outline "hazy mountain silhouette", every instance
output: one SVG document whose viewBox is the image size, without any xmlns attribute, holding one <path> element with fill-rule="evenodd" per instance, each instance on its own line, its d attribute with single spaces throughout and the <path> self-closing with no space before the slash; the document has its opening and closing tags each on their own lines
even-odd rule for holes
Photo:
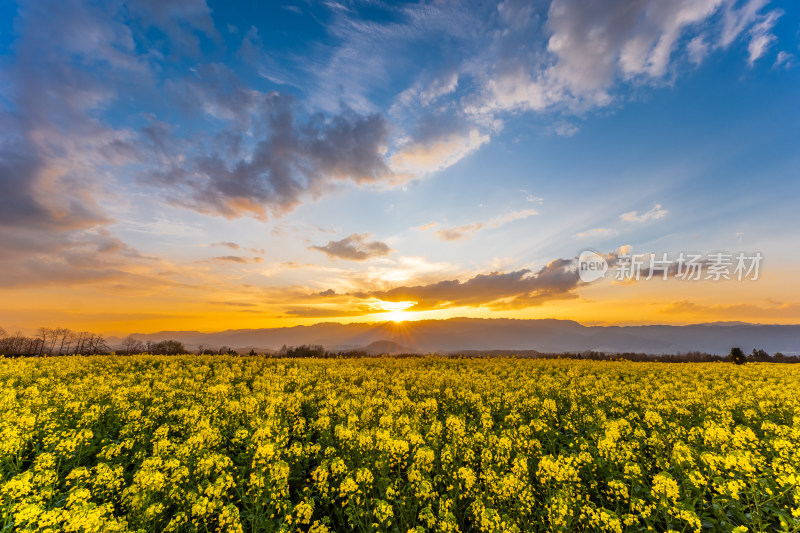
<svg viewBox="0 0 800 533">
<path fill-rule="evenodd" d="M 363 348 L 363 350 L 371 354 L 390 354 L 413 353 L 415 350 L 393 341 L 383 340 L 373 342 Z"/>
<path fill-rule="evenodd" d="M 731 323 L 718 323 L 681 326 L 652 325 L 644 326 L 584 326 L 574 321 L 550 319 L 535 320 L 455 318 L 446 320 L 428 320 L 399 323 L 320 323 L 315 325 L 277 328 L 230 330 L 214 333 L 203 333 L 195 331 L 167 331 L 151 334 L 133 334 L 137 339 L 157 341 L 169 339 L 179 340 L 191 349 L 227 346 L 237 349 L 254 347 L 261 351 L 275 350 L 284 345 L 322 344 L 327 350 L 362 349 L 378 341 L 391 341 L 405 350 L 420 352 L 449 352 L 461 350 L 536 350 L 542 352 L 576 352 L 590 350 L 610 352 L 643 352 L 656 354 L 698 351 L 726 355 L 732 346 L 740 346 L 746 353 L 755 348 L 762 348 L 770 353 L 780 351 L 787 355 L 800 353 L 800 325 L 770 325 Z M 113 346 L 122 341 L 112 336 L 108 342 Z"/>
</svg>

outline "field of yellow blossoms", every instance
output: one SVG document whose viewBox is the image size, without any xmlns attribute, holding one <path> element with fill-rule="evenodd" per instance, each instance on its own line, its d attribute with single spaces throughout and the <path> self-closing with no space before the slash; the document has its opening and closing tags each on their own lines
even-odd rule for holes
<svg viewBox="0 0 800 533">
<path fill-rule="evenodd" d="M 276 531 L 499 532 L 528 531 L 800 531 L 800 365 L 756 364 L 676 364 L 508 359 L 371 359 L 299 360 L 227 357 L 106 356 L 0 360 L 0 531 Z"/>
</svg>

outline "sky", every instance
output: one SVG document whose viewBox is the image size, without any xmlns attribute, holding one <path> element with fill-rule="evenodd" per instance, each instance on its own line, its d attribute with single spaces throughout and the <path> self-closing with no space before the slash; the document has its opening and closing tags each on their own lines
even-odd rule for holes
<svg viewBox="0 0 800 533">
<path fill-rule="evenodd" d="M 478 2 L 115 0 L 3 0 L 0 9 L 0 325 L 8 332 L 46 326 L 114 333 L 278 327 L 333 322 L 439 319 L 457 317 L 570 319 L 585 324 L 682 324 L 711 322 L 800 323 L 798 208 L 800 193 L 800 12 L 796 3 L 761 0 L 577 0 Z M 581 274 L 581 253 L 590 251 L 607 264 L 607 276 L 587 282 Z M 699 256 L 701 279 L 682 278 L 680 257 Z M 637 256 L 644 264 L 641 276 L 624 275 Z M 665 276 L 647 261 L 669 261 Z M 750 262 L 737 272 L 738 257 Z"/>
</svg>

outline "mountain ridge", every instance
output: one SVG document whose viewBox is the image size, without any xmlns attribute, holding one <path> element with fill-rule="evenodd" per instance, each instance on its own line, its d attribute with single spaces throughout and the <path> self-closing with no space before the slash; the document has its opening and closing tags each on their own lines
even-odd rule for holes
<svg viewBox="0 0 800 533">
<path fill-rule="evenodd" d="M 316 324 L 274 328 L 230 329 L 218 332 L 203 332 L 188 330 L 165 331 L 148 334 L 131 334 L 142 341 L 179 340 L 190 349 L 229 347 L 239 350 L 273 351 L 284 345 L 320 344 L 331 350 L 365 347 L 374 342 L 389 341 L 418 352 L 455 352 L 461 350 L 533 350 L 552 353 L 563 352 L 600 351 L 613 353 L 638 352 L 661 354 L 696 351 L 725 355 L 734 345 L 748 352 L 755 348 L 771 352 L 780 351 L 787 355 L 800 353 L 800 325 L 721 323 L 705 323 L 685 325 L 639 325 L 635 326 L 583 325 L 573 320 L 545 319 L 473 318 L 459 317 L 443 320 L 427 320 L 402 322 L 352 323 L 321 322 Z M 122 337 L 109 337 L 108 341 L 113 346 L 121 343 Z"/>
</svg>

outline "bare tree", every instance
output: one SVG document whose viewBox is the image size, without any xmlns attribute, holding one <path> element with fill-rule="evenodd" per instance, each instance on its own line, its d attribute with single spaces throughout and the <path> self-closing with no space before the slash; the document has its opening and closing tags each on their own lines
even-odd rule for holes
<svg viewBox="0 0 800 533">
<path fill-rule="evenodd" d="M 68 328 L 61 328 L 57 330 L 57 331 L 61 338 L 58 353 L 60 354 L 64 354 L 66 349 L 67 352 L 69 349 L 69 345 L 66 340 L 71 337 L 72 333 Z"/>
<path fill-rule="evenodd" d="M 50 336 L 51 332 L 50 328 L 40 327 L 37 331 L 37 340 L 39 344 L 38 353 L 39 357 L 43 355 L 46 348 L 47 342 Z"/>
<path fill-rule="evenodd" d="M 20 353 L 22 346 L 22 342 L 24 338 L 19 330 L 13 336 L 9 338 L 8 343 L 8 353 L 16 354 Z"/>
<path fill-rule="evenodd" d="M 84 353 L 86 343 L 88 339 L 89 334 L 86 332 L 80 332 L 75 335 L 75 345 L 73 353 L 76 354 L 80 354 Z"/>
<path fill-rule="evenodd" d="M 60 336 L 61 328 L 50 329 L 50 340 L 48 350 L 48 354 L 53 355 L 59 336 Z"/>
<path fill-rule="evenodd" d="M 76 338 L 76 334 L 70 330 L 65 338 L 64 343 L 64 348 L 62 353 L 66 354 L 70 354 L 72 345 Z"/>
<path fill-rule="evenodd" d="M 110 348 L 107 342 L 103 336 L 99 334 L 95 334 L 97 335 L 92 335 L 92 355 L 102 354 L 106 354 L 110 352 Z"/>
<path fill-rule="evenodd" d="M 31 338 L 23 336 L 19 331 L 14 334 L 0 338 L 0 354 L 27 355 L 34 355 L 39 353 L 39 343 L 38 338 Z"/>
<path fill-rule="evenodd" d="M 88 340 L 86 354 L 94 355 L 98 353 L 98 343 L 103 338 L 98 335 L 94 334 L 90 334 Z"/>
<path fill-rule="evenodd" d="M 130 355 L 138 353 L 142 353 L 145 349 L 145 346 L 143 342 L 130 336 L 128 336 L 123 340 L 122 344 L 123 350 L 125 354 Z"/>
<path fill-rule="evenodd" d="M 9 341 L 10 339 L 7 334 L 4 328 L 0 327 L 0 355 L 4 355 L 6 353 L 13 353 L 9 349 Z"/>
</svg>

